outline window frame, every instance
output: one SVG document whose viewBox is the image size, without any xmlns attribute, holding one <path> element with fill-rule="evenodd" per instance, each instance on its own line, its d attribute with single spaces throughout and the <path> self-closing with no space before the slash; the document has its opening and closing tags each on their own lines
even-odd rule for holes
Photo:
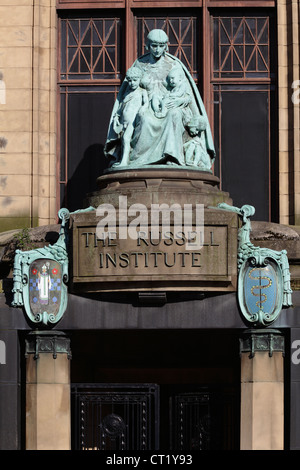
<svg viewBox="0 0 300 470">
<path fill-rule="evenodd" d="M 65 16 L 73 12 L 98 12 L 102 11 L 105 16 L 110 12 L 118 11 L 123 14 L 124 28 L 124 41 L 123 74 L 129 68 L 137 57 L 137 24 L 136 15 L 138 11 L 162 10 L 168 8 L 180 11 L 189 9 L 197 11 L 201 24 L 202 39 L 200 37 L 199 80 L 198 85 L 211 127 L 214 136 L 214 85 L 218 80 L 225 83 L 225 79 L 214 79 L 212 66 L 213 54 L 213 30 L 211 26 L 212 16 L 212 11 L 217 9 L 223 11 L 231 9 L 241 10 L 241 8 L 271 9 L 275 11 L 276 0 L 173 0 L 172 2 L 165 0 L 151 2 L 147 0 L 118 0 L 114 1 L 106 0 L 57 0 L 58 23 L 61 15 Z M 57 90 L 57 107 L 58 113 L 57 136 L 57 174 L 60 175 L 60 131 L 61 127 L 60 120 L 60 86 L 73 86 L 83 84 L 81 80 L 69 82 L 60 81 L 60 52 L 59 50 L 57 66 L 58 73 Z M 269 205 L 271 218 L 276 221 L 277 208 L 278 204 L 278 194 L 276 194 L 276 209 L 272 207 L 274 198 L 270 192 Z M 60 178 L 57 177 L 57 207 L 60 207 Z M 92 80 L 91 85 L 103 84 L 108 83 L 104 80 Z M 112 81 L 108 84 L 118 86 L 122 80 Z M 60 29 L 58 26 L 58 42 L 59 48 L 61 43 Z M 271 189 L 271 175 L 270 173 L 269 184 Z M 210 71 L 204 74 L 203 70 Z M 84 85 L 89 84 L 85 80 Z M 128 43 L 132 47 L 127 47 Z"/>
</svg>

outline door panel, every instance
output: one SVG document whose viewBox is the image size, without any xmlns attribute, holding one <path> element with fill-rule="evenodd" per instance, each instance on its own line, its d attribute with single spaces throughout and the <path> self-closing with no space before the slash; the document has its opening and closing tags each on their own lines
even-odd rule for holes
<svg viewBox="0 0 300 470">
<path fill-rule="evenodd" d="M 73 441 L 73 450 L 149 450 L 158 448 L 159 432 L 158 425 L 159 389 L 156 384 L 73 384 L 72 389 Z"/>
<path fill-rule="evenodd" d="M 148 450 L 167 449 L 181 451 L 206 450 L 227 450 L 238 449 L 239 401 L 234 390 L 226 390 L 222 387 L 217 390 L 190 385 L 182 386 L 175 385 L 161 386 L 154 384 L 72 384 L 72 417 L 73 439 L 72 449 L 77 450 Z"/>
<path fill-rule="evenodd" d="M 211 431 L 210 420 L 210 409 L 209 394 L 205 392 L 201 393 L 184 393 L 173 396 L 170 397 L 170 437 L 172 449 L 177 450 L 209 450 L 210 448 Z"/>
</svg>

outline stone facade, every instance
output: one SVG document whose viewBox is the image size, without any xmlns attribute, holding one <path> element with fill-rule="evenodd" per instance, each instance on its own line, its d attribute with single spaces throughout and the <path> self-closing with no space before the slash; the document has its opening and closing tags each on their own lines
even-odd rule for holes
<svg viewBox="0 0 300 470">
<path fill-rule="evenodd" d="M 56 0 L 2 0 L 0 8 L 0 232 L 30 227 L 46 226 L 44 231 L 58 233 L 57 218 L 57 21 Z M 26 379 L 21 383 L 21 358 L 20 344 L 24 346 L 24 332 L 30 329 L 21 311 L 8 307 L 12 275 L 5 263 L 10 264 L 8 244 L 14 232 L 0 236 L 1 287 L 0 300 L 2 346 L 6 344 L 5 358 L 10 364 L 0 381 L 2 425 L 0 429 L 1 445 L 3 449 L 20 448 L 24 446 L 29 449 L 70 449 L 70 359 L 64 355 L 54 358 L 52 352 L 42 354 L 37 361 L 31 353 L 27 359 Z M 105 298 L 100 301 L 70 294 L 67 314 L 59 326 L 60 330 L 123 330 L 148 329 L 175 330 L 236 329 L 237 335 L 246 328 L 240 316 L 234 291 L 222 296 L 195 297 L 187 302 L 184 298 L 161 307 L 136 305 L 121 298 L 114 302 Z M 277 352 L 271 357 L 268 353 L 259 351 L 253 358 L 243 351 L 241 358 L 241 449 L 283 449 L 284 420 L 290 419 L 290 448 L 299 449 L 299 422 L 297 401 L 300 387 L 299 373 L 292 370 L 291 381 L 286 388 L 291 395 L 291 417 L 284 408 L 284 373 L 283 354 Z M 287 225 L 300 225 L 300 141 L 299 92 L 299 0 L 277 0 L 278 50 L 279 223 Z M 291 263 L 292 287 L 299 291 L 299 231 L 286 227 L 288 233 L 279 232 L 272 238 L 269 223 L 260 238 L 256 238 L 257 244 L 287 249 Z M 281 316 L 275 327 L 292 331 L 291 338 L 298 342 L 299 326 L 299 295 L 294 296 L 294 307 Z M 27 443 L 21 441 L 20 385 L 27 387 L 26 413 Z M 45 233 L 40 236 L 36 227 L 37 242 L 43 246 Z M 259 232 L 260 224 L 253 225 Z M 289 356 L 288 343 L 285 352 Z"/>
<path fill-rule="evenodd" d="M 279 191 L 280 213 L 280 222 L 286 224 L 294 224 L 298 225 L 300 221 L 299 174 L 299 129 L 300 125 L 299 118 L 300 114 L 299 99 L 297 92 L 299 88 L 299 0 L 278 0 L 277 5 L 278 39 L 278 99 L 279 121 Z"/>
<path fill-rule="evenodd" d="M 57 212 L 56 161 L 56 83 L 57 21 L 55 0 L 43 0 L 36 2 L 29 0 L 3 0 L 0 7 L 0 130 L 0 183 L 1 231 L 47 224 L 55 221 Z M 299 0 L 277 0 L 278 39 L 278 96 L 279 118 L 279 223 L 298 225 L 300 220 L 299 117 L 299 84 Z"/>
<path fill-rule="evenodd" d="M 55 0 L 35 2 L 28 0 L 1 1 L 0 12 L 0 79 L 1 88 L 0 111 L 0 181 L 1 231 L 47 224 L 56 220 L 56 109 L 56 19 Z"/>
</svg>

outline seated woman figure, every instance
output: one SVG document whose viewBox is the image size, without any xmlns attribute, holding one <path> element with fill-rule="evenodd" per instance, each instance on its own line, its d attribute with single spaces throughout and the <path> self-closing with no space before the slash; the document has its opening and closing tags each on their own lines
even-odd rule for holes
<svg viewBox="0 0 300 470">
<path fill-rule="evenodd" d="M 206 120 L 207 124 L 205 131 L 205 144 L 209 155 L 213 158 L 215 154 L 213 143 L 205 109 L 198 91 L 193 79 L 181 61 L 168 53 L 168 38 L 163 30 L 152 30 L 147 37 L 147 44 L 148 52 L 135 61 L 134 68 L 139 68 L 142 72 L 141 87 L 147 91 L 149 105 L 145 105 L 142 112 L 138 112 L 133 125 L 133 131 L 130 143 L 129 158 L 122 159 L 122 145 L 120 137 L 114 128 L 112 118 L 105 147 L 105 155 L 113 162 L 120 162 L 119 167 L 126 166 L 138 168 L 150 165 L 159 165 L 172 163 L 176 165 L 185 166 L 184 150 L 183 146 L 188 132 L 185 125 L 193 118 L 201 116 Z M 112 115 L 114 116 L 125 98 L 128 84 L 126 82 L 120 89 Z"/>
</svg>

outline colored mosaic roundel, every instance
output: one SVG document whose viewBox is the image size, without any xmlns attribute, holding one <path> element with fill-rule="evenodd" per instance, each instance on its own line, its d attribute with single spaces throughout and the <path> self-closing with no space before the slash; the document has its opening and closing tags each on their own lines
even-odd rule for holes
<svg viewBox="0 0 300 470">
<path fill-rule="evenodd" d="M 34 315 L 40 314 L 46 311 L 49 314 L 55 315 L 58 313 L 60 305 L 62 284 L 61 267 L 59 263 L 53 260 L 47 259 L 38 259 L 31 264 L 29 271 L 29 301 L 31 310 Z"/>
</svg>

